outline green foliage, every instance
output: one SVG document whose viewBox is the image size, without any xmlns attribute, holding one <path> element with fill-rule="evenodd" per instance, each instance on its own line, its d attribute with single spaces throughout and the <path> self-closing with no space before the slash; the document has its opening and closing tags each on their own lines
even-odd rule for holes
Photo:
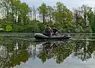
<svg viewBox="0 0 95 68">
<path fill-rule="evenodd" d="M 3 41 L 4 39 L 4 37 L 0 37 L 0 41 Z"/>
<path fill-rule="evenodd" d="M 42 23 L 38 23 L 38 26 L 40 31 L 38 32 L 43 32 L 45 28 L 45 25 Z"/>
<path fill-rule="evenodd" d="M 38 9 L 39 12 L 43 21 L 44 24 L 46 21 L 45 19 L 47 15 L 47 7 L 45 3 L 42 3 L 40 7 Z"/>
<path fill-rule="evenodd" d="M 21 13 L 26 15 L 29 11 L 29 8 L 27 4 L 25 3 L 21 3 L 20 5 L 20 9 Z"/>
<path fill-rule="evenodd" d="M 47 12 L 47 7 L 45 3 L 42 3 L 40 7 L 38 9 L 41 15 L 42 14 L 46 14 Z"/>
<path fill-rule="evenodd" d="M 50 6 L 47 6 L 48 15 L 49 19 L 49 22 L 52 22 L 54 9 Z"/>
<path fill-rule="evenodd" d="M 35 23 L 31 23 L 33 24 L 27 25 L 27 28 L 23 31 L 28 32 L 39 32 L 39 28 L 37 24 Z"/>
<path fill-rule="evenodd" d="M 14 28 L 16 28 L 12 31 L 17 32 L 39 32 L 40 30 L 40 29 L 37 23 L 30 23 L 32 24 L 24 25 L 14 25 Z M 41 28 L 42 28 L 42 27 L 41 26 Z"/>
<path fill-rule="evenodd" d="M 53 17 L 55 21 L 58 26 L 59 27 L 63 30 L 62 31 L 66 32 L 72 28 L 72 13 L 68 8 L 67 9 L 65 5 L 64 7 L 64 4 L 60 2 L 57 2 L 56 5 L 55 11 L 53 13 Z"/>
<path fill-rule="evenodd" d="M 89 12 L 88 17 L 89 15 L 89 20 L 91 28 L 93 33 L 95 33 L 95 14 L 93 12 Z"/>
<path fill-rule="evenodd" d="M 83 33 L 88 32 L 95 32 L 95 22 L 94 17 L 95 19 L 95 14 L 92 9 L 92 8 L 86 5 L 84 5 L 80 7 L 79 8 L 74 10 L 74 12 L 70 11 L 70 9 L 69 9 L 61 2 L 57 2 L 55 6 L 53 7 L 52 7 L 48 5 L 48 6 L 44 3 L 41 4 L 38 8 L 38 10 L 35 9 L 37 8 L 31 9 L 26 3 L 19 1 L 21 0 L 2 0 L 0 3 L 0 8 L 2 8 L 5 12 L 6 13 L 3 18 L 4 19 L 0 19 L 0 24 L 2 24 L 2 28 L 6 29 L 5 31 L 22 32 L 40 32 L 44 31 L 44 28 L 46 24 L 49 24 L 51 27 L 54 23 L 56 27 L 60 32 L 85 32 Z M 37 17 L 36 14 L 37 10 L 39 13 L 39 18 L 36 18 Z M 12 25 L 13 28 L 9 27 L 10 26 L 6 27 L 6 25 Z M 37 23 L 37 19 L 39 19 L 39 20 Z M 0 31 L 4 31 L 5 30 L 0 30 Z M 36 16 L 33 16 L 34 15 Z M 35 18 L 35 21 L 34 19 Z"/>
<path fill-rule="evenodd" d="M 92 25 L 94 21 L 92 8 L 88 6 L 84 5 L 83 6 L 82 5 L 80 9 L 76 9 L 74 12 L 75 21 L 74 21 L 76 28 L 74 29 L 78 29 L 74 32 L 78 32 L 91 33 L 92 31 L 92 26 L 90 25 Z"/>
<path fill-rule="evenodd" d="M 12 31 L 12 26 L 11 25 L 7 25 L 6 27 L 6 31 L 9 31 L 7 32 Z"/>
</svg>

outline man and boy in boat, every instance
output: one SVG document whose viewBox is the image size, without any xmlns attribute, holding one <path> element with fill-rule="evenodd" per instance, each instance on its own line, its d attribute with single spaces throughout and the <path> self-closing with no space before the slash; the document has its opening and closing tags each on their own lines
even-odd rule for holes
<svg viewBox="0 0 95 68">
<path fill-rule="evenodd" d="M 44 30 L 44 35 L 49 36 L 58 35 L 58 31 L 55 27 L 54 25 L 52 29 L 49 25 L 46 25 L 45 32 Z"/>
<path fill-rule="evenodd" d="M 52 28 L 48 25 L 47 24 L 45 30 L 43 34 L 41 33 L 36 33 L 35 36 L 36 39 L 56 39 L 60 40 L 65 39 L 69 39 L 70 37 L 71 36 L 64 35 L 64 36 L 59 34 L 59 32 L 55 27 L 54 25 Z"/>
</svg>

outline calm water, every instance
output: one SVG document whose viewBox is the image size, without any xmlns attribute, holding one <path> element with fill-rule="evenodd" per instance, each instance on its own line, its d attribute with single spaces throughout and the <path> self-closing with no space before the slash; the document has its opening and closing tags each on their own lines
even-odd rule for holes
<svg viewBox="0 0 95 68">
<path fill-rule="evenodd" d="M 1 34 L 0 39 L 0 68 L 94 68 L 95 66 L 95 34 L 69 34 L 72 36 L 71 39 L 66 40 L 62 41 L 52 41 L 54 40 L 50 41 L 45 41 L 35 42 L 35 40 L 32 36 L 34 35 L 30 34 L 18 34 L 14 35 L 8 34 L 10 35 L 6 34 Z"/>
</svg>

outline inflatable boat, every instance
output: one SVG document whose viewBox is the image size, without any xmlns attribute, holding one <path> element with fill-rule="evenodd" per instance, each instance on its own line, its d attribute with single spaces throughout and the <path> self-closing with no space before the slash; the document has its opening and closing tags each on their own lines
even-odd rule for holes
<svg viewBox="0 0 95 68">
<path fill-rule="evenodd" d="M 56 39 L 56 40 L 69 39 L 71 37 L 67 35 L 61 35 L 57 36 L 59 35 L 47 36 L 41 33 L 35 33 L 34 37 L 37 39 L 51 39 L 49 40 Z"/>
</svg>

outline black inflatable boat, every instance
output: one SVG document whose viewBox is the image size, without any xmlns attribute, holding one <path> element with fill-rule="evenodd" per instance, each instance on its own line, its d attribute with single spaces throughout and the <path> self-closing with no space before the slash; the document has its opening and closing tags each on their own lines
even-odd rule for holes
<svg viewBox="0 0 95 68">
<path fill-rule="evenodd" d="M 51 39 L 49 40 L 56 39 L 57 40 L 68 39 L 71 37 L 66 35 L 56 36 L 47 36 L 41 33 L 35 33 L 34 37 L 37 39 Z"/>
</svg>

